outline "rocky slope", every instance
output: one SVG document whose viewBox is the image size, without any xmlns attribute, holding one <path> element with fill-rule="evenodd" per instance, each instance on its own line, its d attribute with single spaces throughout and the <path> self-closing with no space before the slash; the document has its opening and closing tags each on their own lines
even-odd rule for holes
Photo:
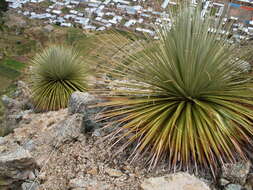
<svg viewBox="0 0 253 190">
<path fill-rule="evenodd" d="M 239 190 L 252 190 L 251 162 L 240 162 L 236 164 L 229 164 L 224 166 L 219 180 L 220 184 L 214 188 L 212 180 L 207 180 L 207 175 L 200 174 L 197 178 L 187 173 L 181 172 L 174 174 L 167 170 L 165 165 L 160 165 L 156 170 L 148 171 L 143 164 L 145 159 L 141 160 L 136 163 L 131 163 L 127 159 L 131 151 L 127 150 L 116 155 L 119 145 L 109 150 L 109 142 L 105 141 L 104 136 L 108 135 L 108 130 L 101 130 L 101 124 L 95 123 L 94 119 L 99 111 L 97 108 L 90 108 L 89 105 L 96 103 L 98 100 L 90 94 L 77 92 L 72 95 L 68 109 L 44 113 L 34 113 L 29 102 L 29 90 L 23 82 L 19 82 L 17 99 L 11 99 L 7 97 L 3 97 L 3 102 L 7 109 L 7 126 L 11 126 L 12 133 L 4 137 L 0 137 L 0 190 L 96 190 L 136 190 L 140 189 L 147 190 L 208 190 L 212 189 Z"/>
</svg>

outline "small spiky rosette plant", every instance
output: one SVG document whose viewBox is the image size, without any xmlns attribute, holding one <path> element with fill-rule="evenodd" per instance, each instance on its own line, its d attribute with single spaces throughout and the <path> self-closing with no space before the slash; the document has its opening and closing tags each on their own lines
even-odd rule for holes
<svg viewBox="0 0 253 190">
<path fill-rule="evenodd" d="M 252 77 L 247 69 L 248 64 L 244 61 L 245 53 L 239 54 L 234 45 L 228 43 L 228 36 L 221 34 L 221 25 L 216 25 L 217 33 L 209 33 L 209 28 L 215 27 L 212 19 L 208 17 L 203 19 L 198 9 L 193 9 L 189 7 L 178 13 L 176 17 L 172 18 L 173 23 L 171 28 L 167 25 L 157 29 L 158 40 L 149 40 L 145 43 L 140 42 L 143 46 L 143 52 L 125 52 L 127 56 L 127 61 L 117 62 L 117 68 L 113 67 L 116 63 L 111 62 L 101 70 L 109 73 L 109 77 L 104 82 L 112 87 L 109 94 L 106 89 L 104 95 L 109 101 L 100 105 L 110 107 L 103 115 L 101 119 L 117 122 L 120 126 L 110 135 L 114 137 L 115 143 L 124 142 L 123 149 L 129 146 L 133 147 L 131 157 L 133 161 L 145 155 L 151 167 L 156 166 L 159 161 L 166 160 L 170 168 L 196 168 L 203 167 L 212 169 L 214 173 L 218 165 L 227 162 L 233 162 L 238 158 L 246 159 L 245 149 L 246 144 L 252 147 L 252 141 L 253 129 L 252 125 L 253 117 L 253 104 Z"/>
<path fill-rule="evenodd" d="M 31 78 L 32 92 L 32 98 L 36 108 L 39 110 L 57 110 L 63 108 L 67 106 L 70 95 L 75 91 L 85 91 L 87 88 L 87 81 L 86 79 L 88 70 L 86 65 L 81 58 L 78 52 L 72 48 L 60 45 L 52 45 L 36 55 L 32 60 Z"/>
</svg>

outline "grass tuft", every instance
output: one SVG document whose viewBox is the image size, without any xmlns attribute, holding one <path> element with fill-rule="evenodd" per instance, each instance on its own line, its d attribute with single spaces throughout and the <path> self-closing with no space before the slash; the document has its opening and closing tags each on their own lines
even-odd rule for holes
<svg viewBox="0 0 253 190">
<path fill-rule="evenodd" d="M 37 109 L 42 110 L 57 110 L 63 108 L 67 106 L 70 95 L 75 91 L 86 91 L 87 87 L 86 77 L 88 72 L 87 65 L 83 61 L 81 57 L 77 51 L 71 48 L 64 46 L 58 46 L 54 45 L 47 48 L 42 52 L 37 54 L 32 61 L 33 66 L 31 71 L 32 77 L 32 94 L 33 100 Z"/>
<path fill-rule="evenodd" d="M 119 50 L 127 55 L 127 63 L 114 61 L 109 61 L 109 65 L 103 67 L 100 71 L 109 73 L 111 77 L 106 79 L 105 84 L 113 85 L 114 89 L 110 94 L 106 88 L 98 92 L 111 100 L 100 105 L 111 108 L 100 118 L 108 121 L 114 117 L 114 123 L 121 125 L 111 135 L 116 142 L 125 142 L 120 151 L 129 146 L 134 146 L 131 157 L 134 161 L 145 155 L 151 168 L 156 166 L 161 160 L 166 160 L 169 168 L 182 169 L 203 167 L 211 169 L 214 174 L 218 166 L 226 162 L 235 162 L 236 158 L 247 159 L 245 152 L 246 144 L 252 148 L 253 126 L 252 128 L 253 115 L 252 111 L 253 105 L 252 77 L 246 69 L 248 65 L 244 60 L 248 57 L 246 52 L 238 53 L 235 45 L 228 44 L 228 36 L 217 33 L 208 32 L 209 27 L 216 27 L 217 31 L 221 30 L 221 25 L 214 25 L 212 18 L 201 19 L 199 10 L 188 7 L 180 11 L 176 17 L 171 18 L 173 22 L 172 27 L 166 25 L 156 29 L 158 36 L 158 40 L 150 39 L 148 43 L 141 43 L 143 51 L 134 54 Z"/>
</svg>

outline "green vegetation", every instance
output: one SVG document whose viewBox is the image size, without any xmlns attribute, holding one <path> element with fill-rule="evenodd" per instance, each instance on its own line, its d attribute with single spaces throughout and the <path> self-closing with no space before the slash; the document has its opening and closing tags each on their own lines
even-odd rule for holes
<svg viewBox="0 0 253 190">
<path fill-rule="evenodd" d="M 0 89 L 4 89 L 3 88 L 8 86 L 12 80 L 15 80 L 21 74 L 21 70 L 25 67 L 25 64 L 12 59 L 7 59 L 0 62 L 0 78 L 1 80 Z"/>
<path fill-rule="evenodd" d="M 85 12 L 85 7 L 81 6 L 77 6 L 79 7 L 76 7 L 75 11 L 76 10 L 80 12 Z"/>
<path fill-rule="evenodd" d="M 140 35 L 136 35 L 135 33 L 121 30 L 116 30 L 118 29 L 114 30 L 119 34 L 126 37 L 127 38 L 134 41 L 135 40 L 147 39 L 144 37 L 146 36 Z"/>
<path fill-rule="evenodd" d="M 211 10 L 210 14 L 211 16 L 215 16 L 215 14 L 216 14 L 218 9 L 216 7 L 212 7 Z"/>
<path fill-rule="evenodd" d="M 65 7 L 61 9 L 62 13 L 67 14 L 69 13 L 70 9 L 66 7 Z"/>
<path fill-rule="evenodd" d="M 63 46 L 50 46 L 40 53 L 38 53 L 32 61 L 33 66 L 31 74 L 32 76 L 32 97 L 36 107 L 39 110 L 57 110 L 63 108 L 67 106 L 70 95 L 75 91 L 85 91 L 87 88 L 86 76 L 88 71 L 87 66 L 82 60 L 79 54 L 72 48 L 67 47 Z"/>
<path fill-rule="evenodd" d="M 25 66 L 25 64 L 17 61 L 15 60 L 8 59 L 4 61 L 3 64 L 4 65 L 5 65 L 9 67 L 16 70 L 20 70 L 24 68 Z"/>
<path fill-rule="evenodd" d="M 81 42 L 79 41 L 82 40 L 86 38 L 86 35 L 84 34 L 82 29 L 75 28 L 73 27 L 74 28 L 69 28 L 67 31 L 66 39 L 66 43 L 69 45 L 74 45 Z"/>
<path fill-rule="evenodd" d="M 21 42 L 21 43 L 16 45 L 16 54 L 19 55 L 23 55 L 29 53 L 33 50 L 36 50 L 37 41 L 35 40 L 27 40 L 29 41 Z"/>
<path fill-rule="evenodd" d="M 52 2 L 48 0 L 44 1 L 43 1 L 39 3 L 39 7 L 44 8 L 42 7 L 46 8 L 54 4 L 52 3 L 54 2 Z"/>
<path fill-rule="evenodd" d="M 113 124 L 117 123 L 122 127 L 115 129 L 112 135 L 118 143 L 123 139 L 125 143 L 120 150 L 133 145 L 132 159 L 134 160 L 146 155 L 149 160 L 150 167 L 154 167 L 160 161 L 166 159 L 171 168 L 182 168 L 187 169 L 192 166 L 210 168 L 214 174 L 218 165 L 225 162 L 234 162 L 237 158 L 246 159 L 245 144 L 252 148 L 251 140 L 253 136 L 253 130 L 252 126 L 253 116 L 252 110 L 253 104 L 252 77 L 245 69 L 247 64 L 243 61 L 247 52 L 238 53 L 235 46 L 227 43 L 227 36 L 209 33 L 208 30 L 212 23 L 212 18 L 203 20 L 200 16 L 200 11 L 193 9 L 185 8 L 175 16 L 172 29 L 165 27 L 157 29 L 159 40 L 142 43 L 143 49 L 137 57 L 130 52 L 123 51 L 131 61 L 127 66 L 124 62 L 108 61 L 109 65 L 101 66 L 101 73 L 108 72 L 113 80 L 104 83 L 112 82 L 115 88 L 109 95 L 107 87 L 101 90 L 100 95 L 111 98 L 108 102 L 99 104 L 110 108 L 102 117 L 106 120 L 114 118 Z M 216 39 L 222 37 L 220 41 Z"/>
<path fill-rule="evenodd" d="M 0 65 L 0 75 L 8 78 L 15 77 L 15 78 L 19 76 L 20 73 L 18 71 L 11 69 L 11 68 L 4 65 Z"/>
<path fill-rule="evenodd" d="M 22 35 L 18 36 L 8 31 L 6 31 L 2 33 L 0 32 L 0 41 L 0 52 L 4 53 L 7 57 L 11 57 L 19 55 L 25 56 L 24 55 L 33 52 L 31 51 L 36 51 L 37 45 L 41 42 L 36 40 L 30 39 L 24 39 L 24 36 Z"/>
</svg>

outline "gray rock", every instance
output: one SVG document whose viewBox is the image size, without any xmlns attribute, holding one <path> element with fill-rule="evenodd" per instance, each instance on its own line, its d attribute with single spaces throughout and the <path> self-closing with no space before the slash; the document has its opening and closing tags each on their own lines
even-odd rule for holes
<svg viewBox="0 0 253 190">
<path fill-rule="evenodd" d="M 224 188 L 226 189 L 224 190 L 242 190 L 243 188 L 241 185 L 237 184 L 230 184 Z"/>
<path fill-rule="evenodd" d="M 81 178 L 75 178 L 71 180 L 70 179 L 69 185 L 70 189 L 73 190 L 89 189 L 104 190 L 110 189 L 108 184 L 104 183 L 105 182 L 98 181 L 95 179 L 89 179 L 89 180 Z"/>
<path fill-rule="evenodd" d="M 210 190 L 210 189 L 204 182 L 197 178 L 188 174 L 189 173 L 175 173 L 177 174 L 173 174 L 160 177 L 155 177 L 144 179 L 141 184 L 141 188 L 144 190 L 168 190 L 166 189 L 173 190 Z"/>
<path fill-rule="evenodd" d="M 105 171 L 109 176 L 114 177 L 119 177 L 123 175 L 124 174 L 120 171 L 115 169 L 110 168 L 106 168 Z"/>
<path fill-rule="evenodd" d="M 21 111 L 17 113 L 12 114 L 9 116 L 7 117 L 13 119 L 14 119 L 18 122 L 22 120 L 24 118 L 22 117 L 32 112 L 32 110 L 24 110 L 26 111 Z"/>
<path fill-rule="evenodd" d="M 28 175 L 29 180 L 34 180 L 36 177 L 34 173 L 35 172 L 30 171 L 29 176 Z"/>
<path fill-rule="evenodd" d="M 226 179 L 233 183 L 238 183 L 242 185 L 245 184 L 250 168 L 251 165 L 249 161 L 247 162 L 238 162 L 234 164 L 226 164 L 222 166 L 222 173 L 221 177 Z"/>
<path fill-rule="evenodd" d="M 14 129 L 19 127 L 20 121 L 27 122 L 29 122 L 29 119 L 23 120 L 23 117 L 28 114 L 32 112 L 32 106 L 29 98 L 30 96 L 30 91 L 28 87 L 25 82 L 19 81 L 17 83 L 17 89 L 14 94 L 12 94 L 13 99 L 5 95 L 2 96 L 1 99 L 5 108 L 4 112 L 4 117 L 2 127 L 1 127 L 4 134 L 5 135 L 9 134 L 9 133 L 13 132 Z"/>
<path fill-rule="evenodd" d="M 223 178 L 221 178 L 220 181 L 220 185 L 225 186 L 229 184 L 230 182 L 227 180 Z"/>
<path fill-rule="evenodd" d="M 81 178 L 75 178 L 71 180 L 70 179 L 69 186 L 72 188 L 83 188 L 87 187 L 89 183 L 87 183 L 87 181 Z"/>
<path fill-rule="evenodd" d="M 23 148 L 29 151 L 33 151 L 36 147 L 36 145 L 33 140 L 29 140 L 29 141 L 22 145 Z"/>
<path fill-rule="evenodd" d="M 0 145 L 6 143 L 7 141 L 4 137 L 0 137 Z"/>
<path fill-rule="evenodd" d="M 83 132 L 89 132 L 102 126 L 102 123 L 96 122 L 97 118 L 103 109 L 104 108 L 98 107 L 91 107 L 102 101 L 98 99 L 92 95 L 88 93 L 78 92 L 74 92 L 71 96 L 69 102 L 68 111 L 70 114 L 79 113 L 83 114 Z"/>
<path fill-rule="evenodd" d="M 8 134 L 12 132 L 13 132 L 14 129 L 19 127 L 19 123 L 22 122 L 20 121 L 27 122 L 27 120 L 22 120 L 24 116 L 25 116 L 31 112 L 32 112 L 32 110 L 28 110 L 22 111 L 18 109 L 20 108 L 13 108 L 15 109 L 6 110 L 5 119 L 5 133 Z"/>
<path fill-rule="evenodd" d="M 22 147 L 15 143 L 5 139 L 1 138 L 0 143 L 0 179 L 6 183 L 2 183 L 5 187 L 7 182 L 9 187 L 13 187 L 18 185 L 20 182 L 24 181 L 29 178 L 29 173 L 35 169 L 36 165 L 35 161 L 28 151 L 22 148 Z M 0 188 L 1 190 L 1 182 L 0 184 Z"/>
<path fill-rule="evenodd" d="M 88 93 L 80 92 L 74 92 L 71 96 L 69 102 L 68 110 L 70 114 L 79 113 L 83 113 L 87 112 L 88 106 L 94 103 L 96 103 L 96 98 Z"/>
<path fill-rule="evenodd" d="M 26 182 L 21 185 L 22 189 L 23 190 L 37 190 L 39 188 L 39 184 L 35 182 Z"/>
<path fill-rule="evenodd" d="M 17 81 L 16 86 L 17 86 L 16 90 L 14 94 L 14 97 L 20 99 L 18 100 L 25 102 L 23 101 L 27 101 L 30 97 L 31 95 L 31 91 L 26 83 L 22 81 Z"/>
<path fill-rule="evenodd" d="M 50 131 L 50 134 L 46 134 L 50 139 L 48 142 L 53 145 L 57 147 L 60 146 L 66 142 L 72 141 L 73 139 L 77 139 L 81 133 L 82 127 L 82 115 L 80 114 L 75 114 L 68 117 L 67 118 L 67 119 L 61 122 L 54 127 L 53 131 Z M 57 144 L 56 142 L 57 139 Z"/>
<path fill-rule="evenodd" d="M 97 129 L 96 128 L 92 134 L 92 136 L 94 136 L 99 137 L 104 135 L 106 133 L 100 128 Z"/>
<path fill-rule="evenodd" d="M 20 108 L 21 104 L 20 102 L 8 97 L 9 96 L 3 95 L 1 99 L 3 104 L 5 108 L 10 109 L 17 108 L 15 109 Z"/>
</svg>

